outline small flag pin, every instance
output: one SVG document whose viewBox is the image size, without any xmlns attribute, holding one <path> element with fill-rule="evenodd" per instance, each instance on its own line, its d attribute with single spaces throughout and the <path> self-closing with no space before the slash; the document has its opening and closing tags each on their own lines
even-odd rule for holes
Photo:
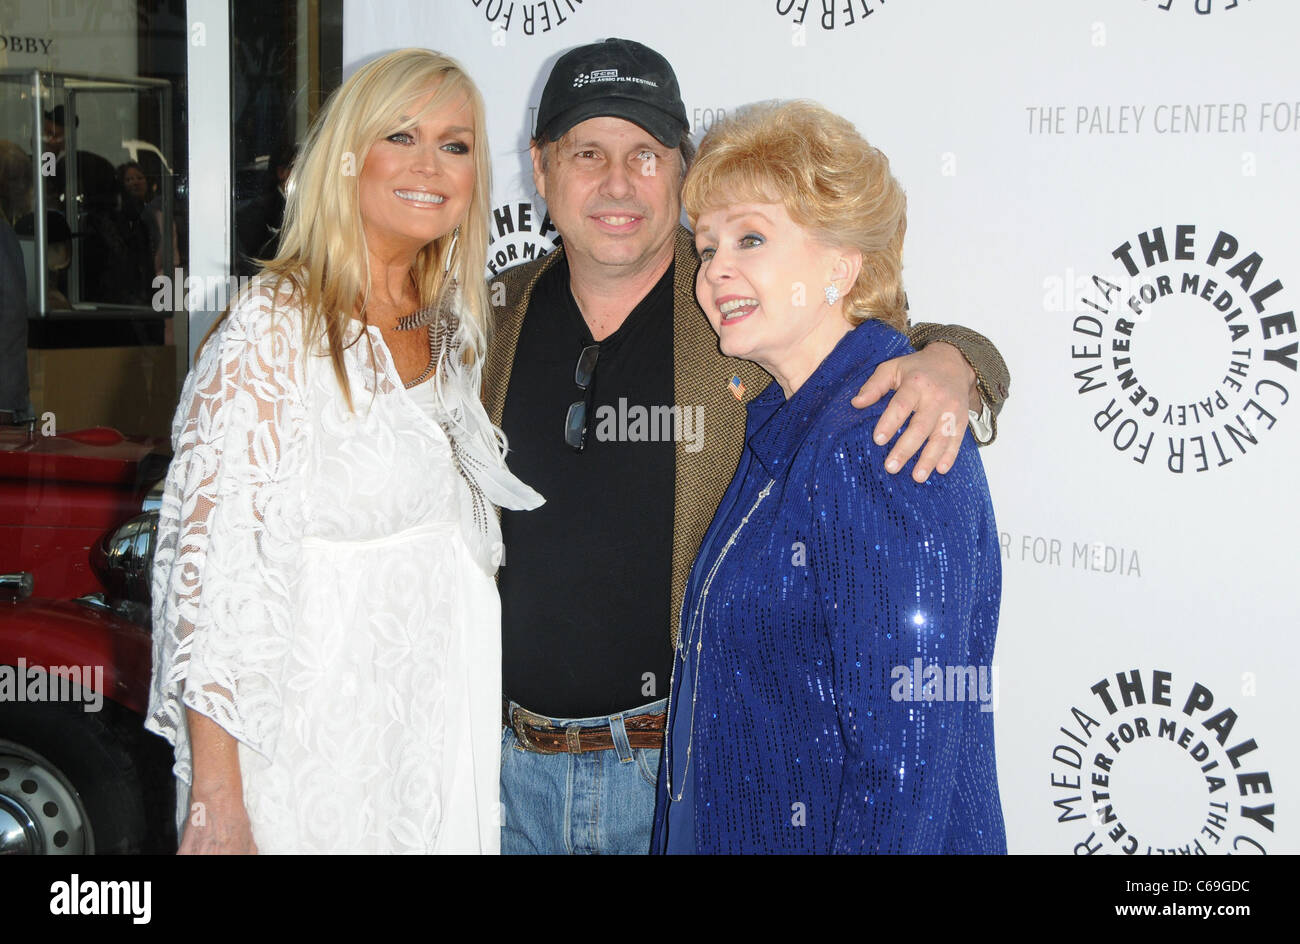
<svg viewBox="0 0 1300 944">
<path fill-rule="evenodd" d="M 737 400 L 742 400 L 745 392 L 745 387 L 738 375 L 733 375 L 729 383 L 729 388 Z"/>
</svg>

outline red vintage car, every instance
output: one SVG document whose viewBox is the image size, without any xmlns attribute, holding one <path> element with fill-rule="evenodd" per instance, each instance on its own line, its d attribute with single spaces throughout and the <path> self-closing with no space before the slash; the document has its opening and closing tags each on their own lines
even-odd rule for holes
<svg viewBox="0 0 1300 944">
<path fill-rule="evenodd" d="M 44 437 L 34 425 L 0 426 L 0 853 L 59 854 L 175 851 L 174 796 L 169 745 L 143 729 L 150 677 L 149 581 L 156 516 L 156 490 L 168 464 L 167 443 L 100 428 Z"/>
</svg>

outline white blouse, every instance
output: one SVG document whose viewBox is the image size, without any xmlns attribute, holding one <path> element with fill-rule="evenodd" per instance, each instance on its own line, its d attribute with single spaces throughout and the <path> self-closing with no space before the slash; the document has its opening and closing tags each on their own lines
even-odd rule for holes
<svg viewBox="0 0 1300 944">
<path fill-rule="evenodd" d="M 212 718 L 238 741 L 246 808 L 261 852 L 495 852 L 499 850 L 500 612 L 493 576 L 502 554 L 496 517 L 486 501 L 518 509 L 536 507 L 542 498 L 506 471 L 498 437 L 478 400 L 478 377 L 451 356 L 425 390 L 406 391 L 379 330 L 359 327 L 344 355 L 355 411 L 349 410 L 328 358 L 304 350 L 300 312 L 284 292 L 273 301 L 267 281 L 243 298 L 204 347 L 184 386 L 173 426 L 174 459 L 168 473 L 158 529 L 153 583 L 154 671 L 147 726 L 175 744 L 177 777 L 189 784 L 192 771 L 185 707 Z"/>
<path fill-rule="evenodd" d="M 427 379 L 411 387 L 407 388 L 408 394 L 418 407 L 433 421 L 437 423 L 438 409 L 438 400 L 436 386 L 432 379 Z"/>
</svg>

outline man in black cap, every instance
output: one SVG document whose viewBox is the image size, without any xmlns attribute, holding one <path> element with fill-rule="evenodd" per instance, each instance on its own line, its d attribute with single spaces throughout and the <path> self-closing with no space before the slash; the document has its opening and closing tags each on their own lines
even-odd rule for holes
<svg viewBox="0 0 1300 944">
<path fill-rule="evenodd" d="M 676 77 L 664 57 L 637 42 L 613 39 L 572 50 L 557 60 L 543 91 L 532 148 L 534 179 L 562 241 L 553 253 L 504 273 L 493 287 L 504 302 L 484 371 L 485 398 L 493 419 L 509 437 L 512 470 L 547 498 L 544 508 L 525 514 L 502 512 L 507 564 L 500 573 L 503 624 L 502 852 L 646 853 L 648 849 L 672 655 L 671 640 L 691 562 L 741 454 L 747 401 L 771 380 L 758 366 L 724 357 L 693 293 L 697 262 L 691 233 L 680 225 L 680 187 L 694 150 Z M 914 475 L 949 467 L 965 425 L 941 421 L 974 405 L 990 424 L 1007 391 L 1006 367 L 987 340 L 962 328 L 919 325 L 909 335 L 918 350 L 933 340 L 950 341 L 880 367 L 855 402 L 862 407 L 899 387 L 876 432 L 883 443 L 917 410 L 885 464 L 896 471 L 929 438 Z"/>
</svg>

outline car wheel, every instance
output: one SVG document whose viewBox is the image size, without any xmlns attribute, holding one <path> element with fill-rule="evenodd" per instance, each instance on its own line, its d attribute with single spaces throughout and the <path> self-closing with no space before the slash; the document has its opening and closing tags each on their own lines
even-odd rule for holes
<svg viewBox="0 0 1300 944">
<path fill-rule="evenodd" d="M 87 814 L 75 790 L 56 766 L 40 755 L 22 746 L 6 740 L 0 740 L 0 854 L 93 854 L 93 839 L 87 829 Z"/>
<path fill-rule="evenodd" d="M 105 699 L 99 712 L 86 712 L 80 703 L 9 703 L 0 705 L 0 853 L 63 854 L 112 854 L 175 851 L 174 802 L 170 773 L 170 750 L 164 742 L 144 731 L 139 717 Z"/>
</svg>

